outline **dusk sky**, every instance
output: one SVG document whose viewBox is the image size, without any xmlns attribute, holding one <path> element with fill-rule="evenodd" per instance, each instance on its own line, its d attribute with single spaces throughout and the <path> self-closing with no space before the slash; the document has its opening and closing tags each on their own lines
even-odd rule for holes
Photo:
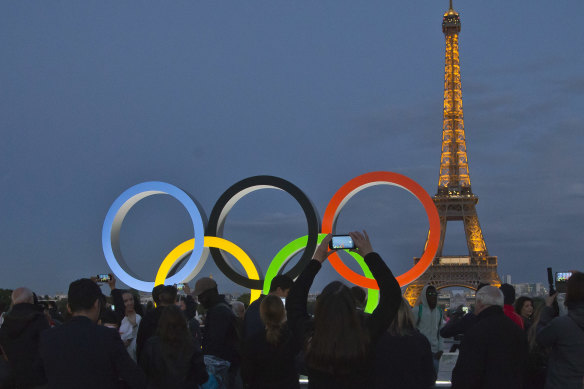
<svg viewBox="0 0 584 389">
<path fill-rule="evenodd" d="M 110 205 L 126 189 L 141 182 L 156 180 L 176 185 L 196 198 L 209 216 L 216 201 L 227 188 L 241 179 L 261 174 L 283 177 L 303 190 L 322 215 L 333 194 L 351 178 L 367 172 L 383 170 L 404 174 L 418 182 L 432 196 L 437 190 L 441 146 L 444 65 L 444 36 L 440 26 L 449 1 L 328 1 L 298 2 L 278 1 L 83 2 L 4 1 L 0 26 L 0 130 L 1 289 L 27 286 L 42 294 L 66 293 L 70 281 L 109 271 L 101 246 L 101 228 Z M 547 282 L 545 270 L 583 270 L 584 236 L 584 152 L 584 1 L 453 1 L 463 23 L 459 41 L 465 128 L 472 190 L 480 198 L 477 211 L 489 253 L 498 257 L 500 277 L 510 273 L 514 282 Z M 366 228 L 375 247 L 397 275 L 405 272 L 422 252 L 429 223 L 421 205 L 411 194 L 393 186 L 370 188 L 353 197 L 339 217 L 337 233 Z M 304 216 L 297 202 L 284 192 L 266 189 L 250 194 L 236 204 L 226 221 L 224 237 L 240 246 L 258 261 L 263 273 L 278 250 L 308 231 Z M 121 231 L 122 250 L 130 268 L 143 280 L 152 281 L 163 258 L 178 244 L 193 237 L 193 226 L 183 206 L 170 196 L 157 195 L 141 201 L 129 212 Z M 450 222 L 446 236 L 445 255 L 467 254 L 462 223 Z M 222 292 L 238 293 L 247 291 L 222 276 L 210 256 L 200 275 L 213 275 Z M 314 291 L 340 276 L 327 264 L 314 285 Z M 350 256 L 343 260 L 355 269 Z"/>
</svg>

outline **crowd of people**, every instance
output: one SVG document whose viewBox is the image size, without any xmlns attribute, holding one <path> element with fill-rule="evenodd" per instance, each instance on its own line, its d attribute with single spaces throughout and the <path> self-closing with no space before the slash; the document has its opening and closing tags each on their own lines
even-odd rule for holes
<svg viewBox="0 0 584 389">
<path fill-rule="evenodd" d="M 111 298 L 109 304 L 95 279 L 79 279 L 70 284 L 68 292 L 68 319 L 58 316 L 58 312 L 39 305 L 33 292 L 24 286 L 13 291 L 11 307 L 2 317 L 0 332 L 0 388 L 259 388 L 300 388 L 299 375 L 307 376 L 309 388 L 432 388 L 435 384 L 445 338 L 461 339 L 459 354 L 451 376 L 452 388 L 573 388 L 584 389 L 584 273 L 575 272 L 568 281 L 564 305 L 568 314 L 560 315 L 556 294 L 546 298 L 544 304 L 537 304 L 529 297 L 516 298 L 512 285 L 479 285 L 474 311 L 464 314 L 445 315 L 439 304 L 435 286 L 426 285 L 413 309 L 402 296 L 400 286 L 388 266 L 374 250 L 366 233 L 352 232 L 351 237 L 377 282 L 380 290 L 378 307 L 370 314 L 364 312 L 365 292 L 357 287 L 350 288 L 338 280 L 328 284 L 317 298 L 312 315 L 307 304 L 310 287 L 331 251 L 328 246 L 330 235 L 325 238 L 315 252 L 313 258 L 295 281 L 283 274 L 272 279 L 269 295 L 263 295 L 246 309 L 242 303 L 227 303 L 213 279 L 205 277 L 196 281 L 194 290 L 179 295 L 175 286 L 157 285 L 152 292 L 153 303 L 144 307 L 131 291 L 116 288 L 114 277 L 109 283 Z"/>
</svg>

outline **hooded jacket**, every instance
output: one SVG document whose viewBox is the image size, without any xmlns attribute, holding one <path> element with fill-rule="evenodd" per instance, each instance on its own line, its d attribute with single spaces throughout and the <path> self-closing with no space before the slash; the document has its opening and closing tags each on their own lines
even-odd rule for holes
<svg viewBox="0 0 584 389">
<path fill-rule="evenodd" d="M 421 304 L 414 307 L 412 310 L 418 330 L 427 338 L 431 346 L 432 353 L 436 353 L 442 349 L 442 338 L 440 335 L 439 331 L 442 324 L 442 316 L 441 311 L 438 305 L 432 310 L 429 306 L 426 295 L 426 292 L 429 285 L 426 285 L 422 290 L 420 297 Z"/>
<path fill-rule="evenodd" d="M 552 307 L 546 307 L 542 313 L 540 324 L 549 324 L 540 330 L 536 338 L 537 341 L 542 347 L 552 347 L 548 362 L 548 371 L 545 389 L 553 389 L 557 388 L 568 389 L 574 388 L 581 389 L 584 378 L 584 303 L 568 304 L 568 315 L 557 317 L 552 320 L 554 314 Z"/>
<path fill-rule="evenodd" d="M 27 303 L 15 304 L 10 311 L 5 315 L 3 324 L 0 330 L 0 343 L 6 354 L 12 369 L 13 381 L 16 387 L 24 388 L 41 385 L 47 382 L 42 362 L 39 353 L 39 343 L 40 333 L 45 330 L 50 328 L 48 321 L 41 309 L 33 304 Z"/>
</svg>

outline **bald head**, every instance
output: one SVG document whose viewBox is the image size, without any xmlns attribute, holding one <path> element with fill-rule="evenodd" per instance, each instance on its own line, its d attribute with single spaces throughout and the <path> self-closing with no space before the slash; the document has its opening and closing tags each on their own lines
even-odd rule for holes
<svg viewBox="0 0 584 389">
<path fill-rule="evenodd" d="M 14 304 L 27 303 L 31 303 L 31 305 L 34 301 L 33 292 L 29 289 L 25 287 L 21 287 L 16 289 L 12 292 L 12 303 Z"/>
</svg>

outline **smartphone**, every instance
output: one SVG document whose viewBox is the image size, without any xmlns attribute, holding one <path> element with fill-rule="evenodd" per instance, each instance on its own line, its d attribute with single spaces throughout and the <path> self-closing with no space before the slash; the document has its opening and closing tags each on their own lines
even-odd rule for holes
<svg viewBox="0 0 584 389">
<path fill-rule="evenodd" d="M 174 285 L 176 286 L 174 287 L 176 287 L 178 291 L 180 291 L 184 290 L 185 284 L 183 283 L 178 283 Z"/>
<path fill-rule="evenodd" d="M 555 275 L 555 288 L 557 292 L 562 293 L 566 293 L 567 289 L 567 283 L 568 279 L 572 276 L 572 272 L 557 272 Z"/>
<path fill-rule="evenodd" d="M 469 307 L 464 306 L 463 305 L 462 310 L 465 314 L 469 313 Z"/>
<path fill-rule="evenodd" d="M 102 283 L 106 283 L 110 281 L 111 281 L 111 276 L 108 274 L 98 274 L 97 277 L 97 281 Z"/>
<path fill-rule="evenodd" d="M 331 240 L 329 243 L 329 248 L 333 250 L 348 249 L 354 249 L 355 247 L 354 243 L 350 235 L 333 235 Z"/>
</svg>

